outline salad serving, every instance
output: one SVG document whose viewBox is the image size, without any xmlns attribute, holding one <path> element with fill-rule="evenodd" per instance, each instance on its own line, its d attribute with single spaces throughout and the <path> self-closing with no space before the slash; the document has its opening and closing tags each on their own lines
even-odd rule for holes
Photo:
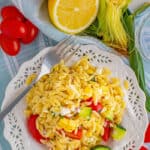
<svg viewBox="0 0 150 150">
<path fill-rule="evenodd" d="M 27 123 L 28 129 L 32 136 L 39 142 L 46 145 L 50 149 L 57 150 L 59 149 L 64 150 L 68 149 L 73 150 L 110 150 L 111 148 L 107 146 L 107 142 L 113 140 L 122 140 L 128 131 L 121 124 L 126 106 L 124 99 L 125 93 L 129 86 L 128 81 L 122 81 L 118 78 L 111 75 L 111 71 L 107 68 L 98 68 L 94 66 L 88 61 L 88 57 L 85 56 L 71 66 L 66 66 L 63 61 L 56 65 L 51 69 L 50 73 L 43 76 L 29 92 L 26 97 L 26 102 L 27 106 L 25 112 L 27 119 Z M 31 75 L 27 80 L 28 85 L 33 77 Z"/>
<path fill-rule="evenodd" d="M 111 71 L 107 68 L 97 68 L 90 63 L 88 57 L 84 57 L 71 66 L 66 66 L 63 61 L 53 67 L 49 74 L 43 76 L 36 84 L 26 96 L 26 107 L 25 112 L 28 130 L 34 139 L 45 146 L 50 150 L 103 150 L 111 150 L 111 146 L 108 145 L 113 141 L 122 141 L 128 131 L 125 126 L 122 125 L 126 104 L 124 99 L 126 91 L 129 87 L 129 83 L 111 75 Z M 130 65 L 136 74 L 140 86 L 145 93 L 147 99 L 146 106 L 147 110 L 150 111 L 150 97 L 146 89 L 143 64 L 141 56 L 135 44 L 134 29 L 134 18 L 144 10 L 150 6 L 150 2 L 145 4 L 132 14 L 127 7 L 132 0 L 78 0 L 73 2 L 69 0 L 67 2 L 63 0 L 49 0 L 48 5 L 50 20 L 54 25 L 57 28 L 63 32 L 70 34 L 85 35 L 93 36 L 99 39 L 109 46 L 116 50 L 120 53 L 129 58 Z M 19 53 L 20 47 L 20 41 L 25 44 L 31 43 L 36 37 L 38 33 L 38 29 L 30 22 L 14 7 L 7 6 L 1 13 L 3 17 L 1 25 L 2 32 L 0 36 L 1 42 L 1 46 L 8 54 L 13 56 Z M 25 36 L 19 36 L 10 29 L 10 23 L 15 21 L 21 24 L 25 24 L 24 28 L 27 32 Z M 8 9 L 12 9 L 24 19 L 17 18 L 8 11 Z M 27 85 L 35 77 L 32 75 L 27 80 Z M 11 48 L 9 45 L 13 46 L 17 42 L 17 50 Z M 26 30 L 28 25 L 31 29 Z M 7 11 L 9 12 L 7 16 Z"/>
</svg>

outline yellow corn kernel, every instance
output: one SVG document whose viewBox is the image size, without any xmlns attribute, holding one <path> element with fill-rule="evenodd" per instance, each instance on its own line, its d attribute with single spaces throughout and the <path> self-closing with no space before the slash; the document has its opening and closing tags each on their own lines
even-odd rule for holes
<svg viewBox="0 0 150 150">
<path fill-rule="evenodd" d="M 118 95 L 122 97 L 124 96 L 124 93 L 121 87 L 119 86 L 114 88 L 114 92 L 115 96 Z"/>
<path fill-rule="evenodd" d="M 92 91 L 90 87 L 86 87 L 84 90 L 85 93 L 89 93 L 92 92 Z"/>
<path fill-rule="evenodd" d="M 111 78 L 111 84 L 114 86 L 116 86 L 120 84 L 120 79 L 113 77 L 115 78 Z"/>
<path fill-rule="evenodd" d="M 105 68 L 105 66 L 102 70 L 102 74 L 108 76 L 109 74 L 110 76 L 112 72 L 111 72 L 109 68 Z"/>
<path fill-rule="evenodd" d="M 129 88 L 129 83 L 126 79 L 123 84 L 124 84 L 124 87 L 127 91 Z"/>
<path fill-rule="evenodd" d="M 72 132 L 73 131 L 77 128 L 79 123 L 77 121 L 65 118 L 63 118 L 59 120 L 58 125 L 58 126 L 68 132 Z"/>
<path fill-rule="evenodd" d="M 87 71 L 88 74 L 93 74 L 95 71 L 91 68 L 90 67 Z"/>
<path fill-rule="evenodd" d="M 103 96 L 104 95 L 108 95 L 109 91 L 109 90 L 108 86 L 103 86 L 101 87 L 102 91 Z"/>
<path fill-rule="evenodd" d="M 89 65 L 89 67 L 87 71 L 88 74 L 94 74 L 92 73 L 96 72 L 96 67 Z"/>
</svg>

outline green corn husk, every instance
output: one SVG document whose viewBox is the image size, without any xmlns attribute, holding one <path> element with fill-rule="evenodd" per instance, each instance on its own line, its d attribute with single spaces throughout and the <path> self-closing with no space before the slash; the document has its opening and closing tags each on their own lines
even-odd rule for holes
<svg viewBox="0 0 150 150">
<path fill-rule="evenodd" d="M 125 27 L 129 37 L 128 38 L 128 45 L 129 59 L 130 65 L 132 69 L 133 69 L 135 73 L 139 84 L 141 88 L 144 92 L 146 97 L 146 103 L 145 105 L 148 112 L 150 112 L 150 97 L 149 93 L 146 88 L 146 84 L 145 79 L 144 69 L 142 57 L 141 58 L 140 52 L 137 48 L 135 44 L 135 28 L 134 23 L 136 15 L 137 16 L 145 10 L 150 7 L 150 3 L 146 3 L 139 8 L 132 14 L 127 10 L 124 15 L 124 19 L 126 27 Z"/>
<path fill-rule="evenodd" d="M 101 37 L 102 37 L 103 42 L 104 42 L 108 45 L 114 48 L 123 54 L 127 54 L 127 35 L 122 22 L 122 18 L 123 14 L 127 7 L 130 2 L 130 0 L 100 0 L 98 18 L 98 31 L 99 29 L 98 36 Z"/>
<path fill-rule="evenodd" d="M 129 4 L 131 0 L 99 0 L 99 11 L 97 17 L 97 18 L 93 24 L 87 29 L 84 32 L 84 34 L 89 35 L 91 35 L 99 38 L 105 43 L 109 46 L 112 47 L 121 53 L 125 55 L 127 55 L 127 37 L 128 39 L 126 32 L 124 28 L 123 21 L 123 15 Z"/>
</svg>

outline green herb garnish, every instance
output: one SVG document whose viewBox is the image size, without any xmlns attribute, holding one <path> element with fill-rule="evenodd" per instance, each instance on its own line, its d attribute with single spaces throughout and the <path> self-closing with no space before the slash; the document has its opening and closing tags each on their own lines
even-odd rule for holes
<svg viewBox="0 0 150 150">
<path fill-rule="evenodd" d="M 146 97 L 146 108 L 150 113 L 150 97 L 146 88 L 145 78 L 144 71 L 143 63 L 142 58 L 140 54 L 138 49 L 136 48 L 135 43 L 135 27 L 134 25 L 135 17 L 141 13 L 143 11 L 149 7 L 150 7 L 150 3 L 146 3 L 143 5 L 132 14 L 131 14 L 129 10 L 126 11 L 124 15 L 124 19 L 126 27 L 126 31 L 127 31 L 129 37 L 128 38 L 128 45 L 129 59 L 130 65 L 131 67 L 134 71 L 136 75 L 138 81 L 141 88 L 145 93 Z"/>
</svg>

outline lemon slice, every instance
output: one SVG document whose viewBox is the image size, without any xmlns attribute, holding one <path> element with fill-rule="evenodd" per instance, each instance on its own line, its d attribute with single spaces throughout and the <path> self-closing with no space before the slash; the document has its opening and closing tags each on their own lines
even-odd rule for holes
<svg viewBox="0 0 150 150">
<path fill-rule="evenodd" d="M 78 33 L 82 31 L 88 27 L 94 20 L 96 17 L 98 11 L 99 1 L 100 0 L 49 0 L 48 3 L 48 7 L 50 18 L 53 24 L 59 29 L 67 33 L 74 34 Z"/>
</svg>

